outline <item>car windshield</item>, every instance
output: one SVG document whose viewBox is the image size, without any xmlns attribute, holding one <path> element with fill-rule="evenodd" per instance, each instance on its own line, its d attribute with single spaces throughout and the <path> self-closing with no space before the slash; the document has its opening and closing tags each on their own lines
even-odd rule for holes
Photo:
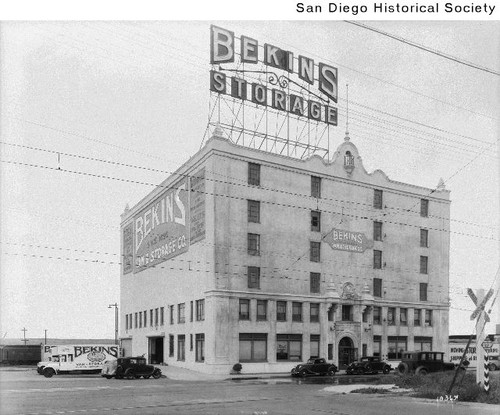
<svg viewBox="0 0 500 415">
<path fill-rule="evenodd" d="M 367 357 L 363 357 L 362 359 L 361 357 L 361 362 L 367 362 L 371 360 Z"/>
</svg>

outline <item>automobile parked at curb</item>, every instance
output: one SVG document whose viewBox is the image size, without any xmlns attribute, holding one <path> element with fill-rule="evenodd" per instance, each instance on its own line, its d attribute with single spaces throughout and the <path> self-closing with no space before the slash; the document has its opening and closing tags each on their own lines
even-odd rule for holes
<svg viewBox="0 0 500 415">
<path fill-rule="evenodd" d="M 499 370 L 500 368 L 499 356 L 497 355 L 495 356 L 489 356 L 488 363 L 489 370 L 492 371 Z"/>
<path fill-rule="evenodd" d="M 436 372 L 452 370 L 456 367 L 454 363 L 445 362 L 443 358 L 445 353 L 443 352 L 426 351 L 428 352 L 404 352 L 401 363 L 398 366 L 397 370 L 401 375 L 414 373 L 418 375 L 425 375 L 431 372 Z"/>
<path fill-rule="evenodd" d="M 295 367 L 291 370 L 291 375 L 304 377 L 314 375 L 325 375 L 334 376 L 338 370 L 337 366 L 332 363 L 328 363 L 324 358 L 311 358 L 305 363 L 300 364 Z"/>
<path fill-rule="evenodd" d="M 373 356 L 363 356 L 360 360 L 356 362 L 352 362 L 346 369 L 346 373 L 350 375 L 353 374 L 368 374 L 381 372 L 385 374 L 389 374 L 392 369 L 391 365 L 384 361 L 379 358 L 381 357 Z"/>
<path fill-rule="evenodd" d="M 141 376 L 146 379 L 152 377 L 158 380 L 161 376 L 161 370 L 151 365 L 146 364 L 146 359 L 143 357 L 125 357 L 105 362 L 105 363 L 100 375 L 110 380 L 113 376 L 117 379 L 139 379 Z"/>
</svg>

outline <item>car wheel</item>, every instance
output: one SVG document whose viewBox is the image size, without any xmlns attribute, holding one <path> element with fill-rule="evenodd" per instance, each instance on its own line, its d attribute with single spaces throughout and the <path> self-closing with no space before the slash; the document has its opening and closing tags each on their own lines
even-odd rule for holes
<svg viewBox="0 0 500 415">
<path fill-rule="evenodd" d="M 408 374 L 410 370 L 408 364 L 405 362 L 401 362 L 398 366 L 397 371 L 398 369 L 399 374 L 404 375 Z"/>
<path fill-rule="evenodd" d="M 152 376 L 150 375 L 144 375 L 143 377 L 144 379 L 148 379 Z"/>
<path fill-rule="evenodd" d="M 300 371 L 299 374 L 301 377 L 306 377 L 308 373 L 306 373 L 308 372 L 304 369 Z"/>
<path fill-rule="evenodd" d="M 55 370 L 51 368 L 45 368 L 43 371 L 43 375 L 47 378 L 48 378 L 52 377 L 55 373 Z"/>
<path fill-rule="evenodd" d="M 156 369 L 153 373 L 153 378 L 156 379 L 162 378 L 161 377 L 161 371 L 157 369 L 157 371 Z"/>
<path fill-rule="evenodd" d="M 109 380 L 110 379 L 113 377 L 109 375 L 105 375 L 104 377 Z"/>
<path fill-rule="evenodd" d="M 498 368 L 494 363 L 490 363 L 489 365 L 489 369 L 490 371 L 494 371 L 498 370 Z"/>
<path fill-rule="evenodd" d="M 387 366 L 386 365 L 383 369 L 383 374 L 387 374 L 390 373 L 390 368 Z"/>
<path fill-rule="evenodd" d="M 418 375 L 420 375 L 424 376 L 428 374 L 428 370 L 425 367 L 421 366 L 422 367 L 418 367 L 415 372 Z"/>
<path fill-rule="evenodd" d="M 334 376 L 336 372 L 337 371 L 333 368 L 330 368 L 328 371 L 328 376 Z"/>
<path fill-rule="evenodd" d="M 136 378 L 132 371 L 127 371 L 125 375 L 128 380 L 132 380 Z"/>
</svg>

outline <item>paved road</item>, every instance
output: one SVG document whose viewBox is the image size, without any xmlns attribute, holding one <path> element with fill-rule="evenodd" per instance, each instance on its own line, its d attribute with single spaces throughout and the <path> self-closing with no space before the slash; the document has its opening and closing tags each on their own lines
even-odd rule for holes
<svg viewBox="0 0 500 415">
<path fill-rule="evenodd" d="M 62 375 L 47 379 L 33 371 L 18 372 L 0 372 L 0 411 L 2 415 L 18 414 L 35 415 L 70 414 L 116 414 L 125 415 L 148 414 L 217 414 L 282 415 L 325 414 L 341 415 L 434 414 L 498 414 L 498 406 L 494 405 L 458 403 L 454 404 L 415 399 L 401 396 L 347 394 L 335 393 L 331 384 L 321 384 L 317 381 L 308 381 L 285 379 L 198 382 L 174 381 L 169 379 L 107 380 L 95 375 L 79 376 Z"/>
</svg>

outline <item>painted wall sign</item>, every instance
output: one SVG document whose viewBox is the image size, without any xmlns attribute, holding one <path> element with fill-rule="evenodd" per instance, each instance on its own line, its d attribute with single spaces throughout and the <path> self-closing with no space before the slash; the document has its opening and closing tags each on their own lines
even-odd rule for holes
<svg viewBox="0 0 500 415">
<path fill-rule="evenodd" d="M 190 177 L 190 245 L 191 245 L 205 238 L 205 169 L 202 169 Z"/>
<path fill-rule="evenodd" d="M 461 343 L 455 343 L 449 342 L 449 351 L 450 361 L 454 363 L 459 363 L 465 349 L 467 342 Z M 468 349 L 466 354 L 466 358 L 470 363 L 469 367 L 476 367 L 477 355 L 476 345 L 472 342 Z M 485 349 L 488 354 L 492 356 L 499 356 L 499 343 L 492 343 L 492 347 Z"/>
<path fill-rule="evenodd" d="M 123 237 L 122 242 L 122 261 L 123 275 L 133 271 L 133 223 L 131 223 L 125 227 L 124 226 L 122 237 Z"/>
<path fill-rule="evenodd" d="M 329 244 L 332 249 L 337 250 L 353 252 L 358 253 L 363 253 L 365 250 L 373 247 L 373 241 L 368 239 L 364 233 L 350 231 L 337 229 L 333 228 L 329 233 L 323 235 L 323 240 Z"/>
</svg>

